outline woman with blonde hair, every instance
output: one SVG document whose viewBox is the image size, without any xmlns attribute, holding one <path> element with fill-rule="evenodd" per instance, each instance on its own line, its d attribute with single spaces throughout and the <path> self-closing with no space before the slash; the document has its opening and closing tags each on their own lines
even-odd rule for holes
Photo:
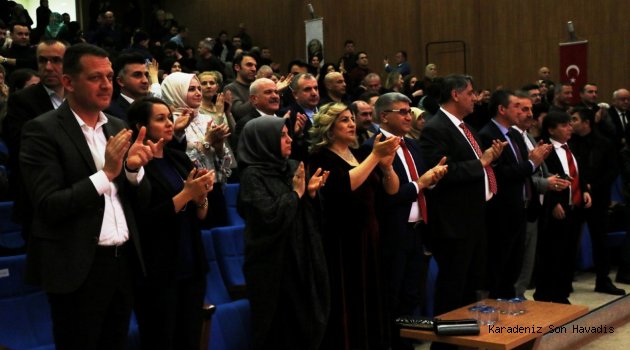
<svg viewBox="0 0 630 350">
<path fill-rule="evenodd" d="M 403 78 L 400 72 L 396 71 L 391 71 L 393 72 L 389 73 L 385 82 L 385 87 L 388 91 L 389 92 L 403 92 L 403 88 L 404 82 Z"/>
<path fill-rule="evenodd" d="M 377 190 L 392 194 L 398 191 L 398 177 L 391 166 L 401 139 L 392 137 L 382 140 L 382 135 L 377 135 L 371 154 L 362 154 L 356 149 L 357 145 L 355 119 L 348 107 L 340 102 L 323 105 L 314 117 L 313 125 L 310 131 L 311 141 L 309 170 L 320 169 L 330 172 L 325 186 L 320 189 L 323 207 L 322 239 L 328 267 L 331 289 L 331 313 L 322 348 L 331 349 L 346 349 L 350 348 L 371 349 L 387 343 L 387 327 L 384 323 L 384 291 L 381 285 L 380 246 L 375 206 Z"/>
</svg>

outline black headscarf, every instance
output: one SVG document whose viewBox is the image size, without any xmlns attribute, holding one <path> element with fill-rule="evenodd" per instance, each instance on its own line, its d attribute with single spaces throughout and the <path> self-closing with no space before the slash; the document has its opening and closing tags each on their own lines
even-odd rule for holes
<svg viewBox="0 0 630 350">
<path fill-rule="evenodd" d="M 287 123 L 287 119 L 273 116 L 260 116 L 248 122 L 243 129 L 239 139 L 238 148 L 238 162 L 241 172 L 248 167 L 255 167 L 274 172 L 284 173 L 291 170 L 292 167 L 287 159 L 282 157 L 280 146 L 282 129 Z"/>
</svg>

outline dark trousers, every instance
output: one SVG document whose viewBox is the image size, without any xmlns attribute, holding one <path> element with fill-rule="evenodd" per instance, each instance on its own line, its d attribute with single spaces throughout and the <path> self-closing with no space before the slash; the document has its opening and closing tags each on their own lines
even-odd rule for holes
<svg viewBox="0 0 630 350">
<path fill-rule="evenodd" d="M 132 273 L 130 265 L 131 244 L 127 243 L 124 248 L 117 250 L 113 247 L 97 247 L 93 265 L 83 285 L 74 292 L 63 294 L 49 293 L 48 297 L 51 308 L 54 340 L 58 350 L 108 350 L 123 349 L 126 342 L 133 301 Z"/>
<path fill-rule="evenodd" d="M 479 231 L 477 235 L 473 234 L 463 237 L 451 239 L 437 239 L 434 245 L 433 255 L 438 265 L 439 271 L 436 282 L 434 314 L 439 315 L 477 301 L 476 291 L 482 289 L 486 284 L 485 280 L 486 264 L 486 252 L 487 246 L 485 233 Z M 457 349 L 457 346 L 444 343 L 432 342 L 431 350 L 442 349 Z"/>
<path fill-rule="evenodd" d="M 595 204 L 590 208 L 585 210 L 585 214 L 586 222 L 588 226 L 592 245 L 593 260 L 596 274 L 596 283 L 604 283 L 608 279 L 608 275 L 610 271 L 610 253 L 606 244 L 608 220 L 608 206 L 599 204 L 600 205 Z M 600 198 L 593 199 L 593 204 L 597 200 Z"/>
<path fill-rule="evenodd" d="M 536 290 L 533 298 L 538 301 L 566 302 L 571 291 L 576 253 L 581 230 L 583 210 L 578 208 L 570 209 L 566 208 L 565 213 L 565 218 L 561 220 L 554 219 L 549 212 L 538 240 L 539 267 L 537 274 Z"/>
<path fill-rule="evenodd" d="M 202 324 L 202 309 L 206 285 L 206 279 L 204 274 L 197 274 L 183 279 L 175 279 L 143 280 L 136 289 L 136 303 L 134 308 L 138 322 L 142 349 L 150 350 L 199 350 Z"/>
<path fill-rule="evenodd" d="M 459 239 L 445 239 L 441 242 L 436 242 L 433 255 L 438 265 L 439 271 L 436 282 L 434 315 L 439 315 L 474 302 L 476 301 L 476 292 L 485 286 L 486 246 L 485 236 L 480 237 L 472 236 Z"/>
<path fill-rule="evenodd" d="M 423 223 L 407 223 L 404 232 L 396 233 L 396 238 L 392 240 L 390 249 L 385 258 L 387 269 L 385 273 L 386 282 L 388 286 L 389 310 L 390 321 L 392 326 L 391 335 L 392 349 L 413 349 L 412 342 L 399 336 L 399 329 L 394 323 L 395 319 L 402 316 L 412 316 L 422 300 L 426 283 L 426 268 L 422 268 L 426 263 L 421 237 L 421 231 L 427 228 Z"/>
<path fill-rule="evenodd" d="M 487 271 L 488 283 L 489 297 L 494 299 L 499 298 L 508 299 L 516 297 L 514 285 L 519 277 L 523 261 L 525 233 L 526 229 L 526 209 L 523 207 L 510 209 L 510 215 L 503 214 L 503 217 L 499 217 L 494 211 L 488 209 L 488 258 Z"/>
</svg>

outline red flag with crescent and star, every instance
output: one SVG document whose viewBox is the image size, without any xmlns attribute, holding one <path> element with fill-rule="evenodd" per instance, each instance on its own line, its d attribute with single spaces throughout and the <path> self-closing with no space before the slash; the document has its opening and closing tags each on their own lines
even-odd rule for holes
<svg viewBox="0 0 630 350">
<path fill-rule="evenodd" d="M 559 43 L 559 49 L 560 67 L 559 72 L 560 78 L 560 82 L 570 82 L 573 86 L 573 104 L 578 104 L 580 101 L 579 90 L 588 82 L 587 77 L 587 71 L 588 41 L 576 41 L 574 42 Z"/>
</svg>

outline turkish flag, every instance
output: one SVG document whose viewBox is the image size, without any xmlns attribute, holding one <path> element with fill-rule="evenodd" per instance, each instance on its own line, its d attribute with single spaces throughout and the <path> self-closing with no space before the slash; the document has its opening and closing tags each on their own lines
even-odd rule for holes
<svg viewBox="0 0 630 350">
<path fill-rule="evenodd" d="M 573 86 L 573 104 L 578 104 L 580 101 L 579 90 L 588 82 L 587 77 L 587 56 L 588 41 L 577 41 L 575 42 L 567 42 L 559 44 L 560 71 L 560 82 L 570 82 Z"/>
</svg>

